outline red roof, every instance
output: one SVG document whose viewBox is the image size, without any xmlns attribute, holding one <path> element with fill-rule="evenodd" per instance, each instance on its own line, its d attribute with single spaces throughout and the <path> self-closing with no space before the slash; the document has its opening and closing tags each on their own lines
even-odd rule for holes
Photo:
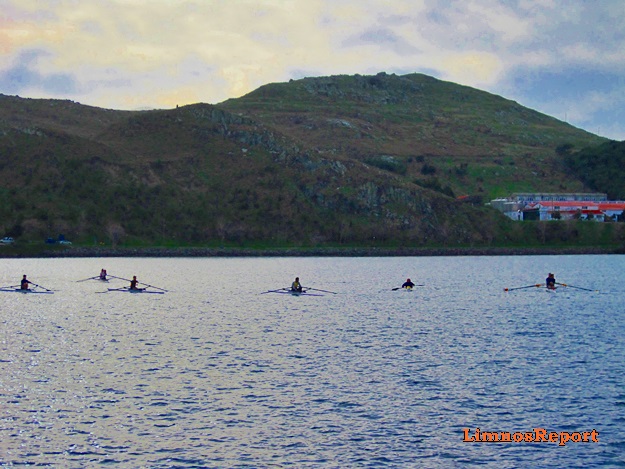
<svg viewBox="0 0 625 469">
<path fill-rule="evenodd" d="M 606 202 L 584 201 L 543 201 L 539 202 L 531 203 L 525 207 L 534 208 L 541 206 L 547 208 L 559 207 L 561 210 L 565 211 L 581 209 L 584 211 L 599 211 L 601 212 L 609 210 L 616 211 L 621 211 L 625 210 L 625 201 Z"/>
</svg>

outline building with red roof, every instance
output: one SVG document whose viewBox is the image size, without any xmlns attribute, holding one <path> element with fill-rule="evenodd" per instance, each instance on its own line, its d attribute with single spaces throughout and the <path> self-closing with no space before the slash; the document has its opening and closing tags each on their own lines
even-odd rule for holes
<svg viewBox="0 0 625 469">
<path fill-rule="evenodd" d="M 601 221 L 615 221 L 622 216 L 625 209 L 625 201 L 608 201 L 606 194 L 594 193 L 590 194 L 580 193 L 526 193 L 522 194 L 514 194 L 509 198 L 491 200 L 491 206 L 501 211 L 512 220 L 566 220 L 575 219 Z"/>
</svg>

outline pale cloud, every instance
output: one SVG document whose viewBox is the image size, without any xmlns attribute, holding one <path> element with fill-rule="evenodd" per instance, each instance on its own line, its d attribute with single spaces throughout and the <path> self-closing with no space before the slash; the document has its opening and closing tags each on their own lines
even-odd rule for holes
<svg viewBox="0 0 625 469">
<path fill-rule="evenodd" d="M 621 109 L 621 101 L 624 89 L 620 89 L 612 92 L 606 93 L 597 92 L 593 91 L 578 97 L 578 99 L 570 102 L 566 109 L 567 114 L 567 118 L 573 122 L 588 124 L 589 120 L 588 117 L 598 112 L 602 112 L 608 110 Z M 625 132 L 621 131 L 621 135 L 625 138 Z M 598 129 L 592 129 L 593 132 Z"/>
<path fill-rule="evenodd" d="M 301 77 L 305 70 L 312 75 L 424 72 L 445 79 L 497 93 L 526 102 L 532 101 L 511 86 L 519 76 L 538 80 L 549 72 L 582 68 L 612 75 L 625 72 L 625 11 L 620 0 L 589 2 L 580 0 L 177 0 L 0 0 L 0 91 L 36 97 L 60 97 L 108 108 L 168 107 L 202 101 L 213 103 L 244 94 L 266 83 Z M 597 118 L 608 101 L 587 102 L 589 116 Z M 29 52 L 37 51 L 36 60 L 24 60 Z M 611 98 L 625 106 L 615 89 Z M 553 102 L 553 109 L 562 109 L 569 104 Z"/>
<path fill-rule="evenodd" d="M 467 1 L 459 3 L 465 8 L 458 10 L 455 21 L 460 21 L 462 17 L 465 23 L 469 24 L 467 29 L 475 34 L 479 34 L 486 30 L 490 30 L 493 36 L 505 44 L 513 43 L 518 41 L 522 41 L 531 35 L 533 29 L 530 21 L 516 14 L 509 8 L 496 1 L 484 1 L 476 2 Z M 477 21 L 480 26 L 478 29 L 474 26 Z"/>
<path fill-rule="evenodd" d="M 503 65 L 496 55 L 477 51 L 469 51 L 460 53 L 448 55 L 439 62 L 441 70 L 445 70 L 445 79 L 460 83 L 466 83 L 486 85 L 493 84 L 497 79 L 503 67 Z"/>
<path fill-rule="evenodd" d="M 609 135 L 612 139 L 625 140 L 625 130 L 621 123 L 625 114 L 622 108 L 622 100 L 625 89 L 621 88 L 608 92 L 593 91 L 575 96 L 577 97 L 564 103 L 560 100 L 536 103 L 536 109 L 579 127 L 600 135 Z M 610 113 L 616 112 L 620 117 L 618 121 L 609 120 L 605 121 L 593 119 L 597 113 Z"/>
</svg>

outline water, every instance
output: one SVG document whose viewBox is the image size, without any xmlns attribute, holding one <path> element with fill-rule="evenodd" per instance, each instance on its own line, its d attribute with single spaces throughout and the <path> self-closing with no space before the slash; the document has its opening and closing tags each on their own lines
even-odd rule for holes
<svg viewBox="0 0 625 469">
<path fill-rule="evenodd" d="M 210 468 L 489 467 L 625 467 L 625 333 L 623 272 L 625 256 L 204 259 L 3 259 L 0 285 L 15 285 L 25 272 L 35 283 L 57 291 L 52 295 L 0 294 L 0 465 L 33 465 L 72 468 L 95 467 Z M 463 443 L 463 428 L 485 431 L 527 432 L 537 428 L 561 432 L 599 431 L 599 443 Z M 106 284 L 75 281 L 97 275 L 102 267 L 118 277 L 137 275 L 140 281 L 171 290 L 162 296 L 106 292 Z M 297 297 L 263 292 L 289 285 L 296 275 L 307 286 L 338 292 L 318 297 Z M 548 272 L 554 272 L 558 281 L 600 292 L 561 287 L 554 294 L 538 287 L 504 293 L 503 289 L 543 282 Z M 412 292 L 391 291 L 408 277 L 423 286 Z"/>
</svg>

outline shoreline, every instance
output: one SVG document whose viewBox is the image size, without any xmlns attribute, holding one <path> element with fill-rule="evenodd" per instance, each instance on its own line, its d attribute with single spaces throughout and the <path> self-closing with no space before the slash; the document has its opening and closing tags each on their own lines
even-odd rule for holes
<svg viewBox="0 0 625 469">
<path fill-rule="evenodd" d="M 16 251 L 10 252 L 0 252 L 0 258 L 87 258 L 126 257 L 253 257 L 426 257 L 449 256 L 507 256 L 530 255 L 574 255 L 625 254 L 625 247 L 546 247 L 542 248 L 496 247 L 434 248 L 372 248 L 363 247 L 341 248 L 270 248 L 263 249 L 243 248 L 202 248 L 198 247 L 176 248 L 155 247 L 151 248 L 99 248 L 74 247 L 29 253 Z"/>
</svg>

